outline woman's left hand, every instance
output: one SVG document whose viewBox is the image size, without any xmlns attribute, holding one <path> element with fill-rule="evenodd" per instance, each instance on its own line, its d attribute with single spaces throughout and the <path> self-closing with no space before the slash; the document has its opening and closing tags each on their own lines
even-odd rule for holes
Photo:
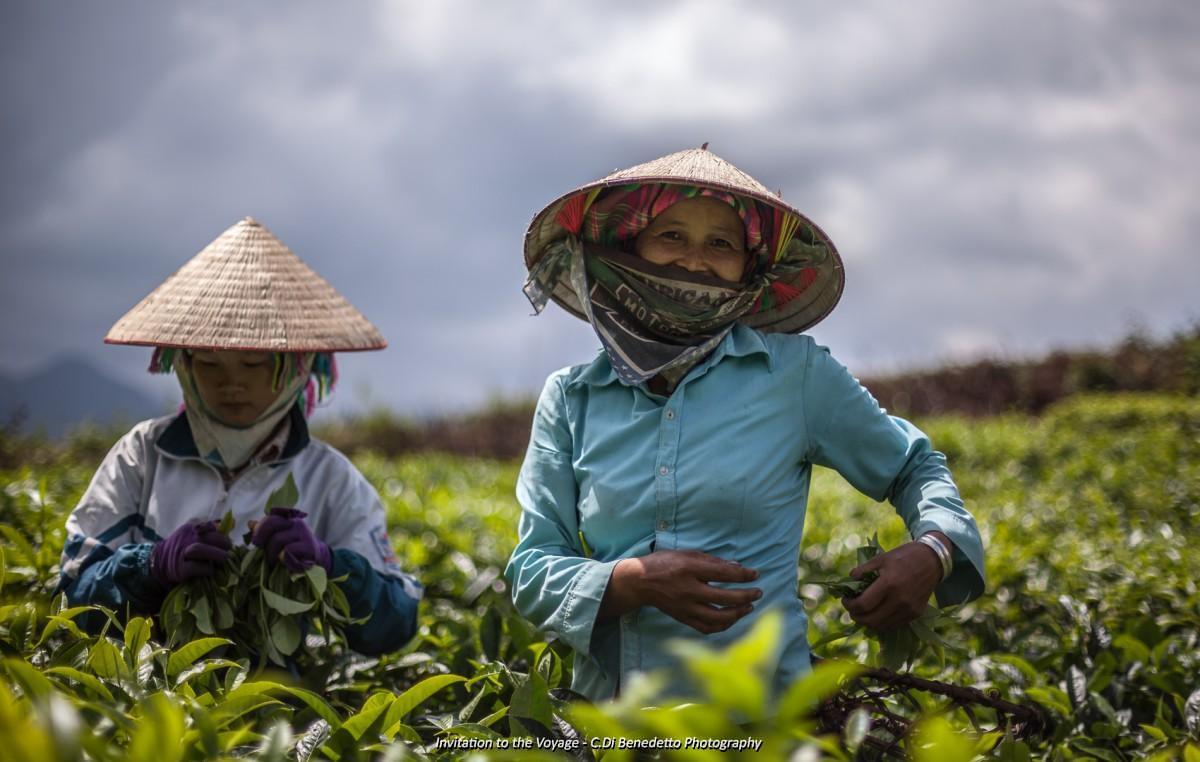
<svg viewBox="0 0 1200 762">
<path fill-rule="evenodd" d="M 267 517 L 257 523 L 253 530 L 252 543 L 265 550 L 267 559 L 270 563 L 283 562 L 291 572 L 300 572 L 316 564 L 325 568 L 327 572 L 332 571 L 332 558 L 329 546 L 316 538 L 304 520 L 306 513 L 293 508 L 271 508 Z"/>
<path fill-rule="evenodd" d="M 906 625 L 920 616 L 927 607 L 930 596 L 941 579 L 942 570 L 937 555 L 928 547 L 918 542 L 910 542 L 893 549 L 851 570 L 850 577 L 859 578 L 872 571 L 879 571 L 879 576 L 858 597 L 841 599 L 842 604 L 856 623 L 878 631 L 892 630 Z M 950 547 L 949 539 L 940 533 L 936 535 Z"/>
</svg>

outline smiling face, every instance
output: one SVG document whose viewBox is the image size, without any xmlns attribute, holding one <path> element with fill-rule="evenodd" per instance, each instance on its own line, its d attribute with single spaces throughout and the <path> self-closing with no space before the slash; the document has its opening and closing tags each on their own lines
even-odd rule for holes
<svg viewBox="0 0 1200 762">
<path fill-rule="evenodd" d="M 741 281 L 748 257 L 745 246 L 745 230 L 740 218 L 731 206 L 720 200 L 708 197 L 695 197 L 676 203 L 660 214 L 635 238 L 635 251 L 641 258 L 656 264 L 674 266 L 733 282 Z"/>
<path fill-rule="evenodd" d="M 191 372 L 197 389 L 204 403 L 223 421 L 233 426 L 248 426 L 258 419 L 277 398 L 279 391 L 273 388 L 274 359 L 270 353 L 234 351 L 197 351 L 192 355 Z"/>
</svg>

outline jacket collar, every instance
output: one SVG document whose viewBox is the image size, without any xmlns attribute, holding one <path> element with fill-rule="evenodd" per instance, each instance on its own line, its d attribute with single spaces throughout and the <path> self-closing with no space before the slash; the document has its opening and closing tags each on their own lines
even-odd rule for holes
<svg viewBox="0 0 1200 762">
<path fill-rule="evenodd" d="M 769 350 L 762 333 L 736 322 L 732 329 L 710 355 L 694 367 L 684 378 L 697 378 L 719 363 L 724 357 L 746 357 L 754 355 L 763 355 L 769 373 L 774 371 L 775 361 Z M 620 381 L 612 367 L 606 352 L 601 349 L 598 356 L 567 386 L 571 387 L 581 384 L 592 386 L 604 386 Z"/>
<path fill-rule="evenodd" d="M 185 412 L 180 412 L 157 438 L 155 445 L 162 452 L 175 458 L 200 458 Z M 281 453 L 275 458 L 274 462 L 286 461 L 296 456 L 309 444 L 310 438 L 305 417 L 299 405 L 294 405 L 289 412 L 288 418 L 290 430 L 287 441 Z"/>
</svg>

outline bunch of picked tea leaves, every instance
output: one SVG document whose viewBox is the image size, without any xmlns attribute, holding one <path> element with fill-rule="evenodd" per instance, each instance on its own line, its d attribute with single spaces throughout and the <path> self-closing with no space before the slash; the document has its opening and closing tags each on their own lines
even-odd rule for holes
<svg viewBox="0 0 1200 762">
<path fill-rule="evenodd" d="M 928 606 L 919 618 L 903 627 L 884 632 L 854 624 L 846 629 L 831 634 L 812 644 L 812 648 L 848 637 L 860 631 L 876 643 L 873 660 L 875 665 L 896 671 L 912 665 L 927 650 L 936 655 L 940 663 L 944 663 L 946 650 L 957 651 L 961 649 L 945 640 L 939 632 L 955 626 L 955 619 L 947 613 L 952 609 Z M 833 579 L 808 581 L 823 587 L 826 592 L 839 598 L 853 598 L 865 591 L 878 576 L 878 571 L 871 571 L 857 579 L 849 576 Z M 855 565 L 861 565 L 884 552 L 875 533 L 868 544 L 857 548 Z"/>
<path fill-rule="evenodd" d="M 222 636 L 231 640 L 238 655 L 257 659 L 259 669 L 269 662 L 285 667 L 287 659 L 302 656 L 317 657 L 315 649 L 308 646 L 305 636 L 310 627 L 316 630 L 325 648 L 343 636 L 344 626 L 365 621 L 351 618 L 348 601 L 338 585 L 346 576 L 330 579 L 323 567 L 316 565 L 294 574 L 282 563 L 269 564 L 262 549 L 250 544 L 250 531 L 244 537 L 245 545 L 233 547 L 224 566 L 213 577 L 196 579 L 176 586 L 167 596 L 160 611 L 160 617 L 170 648 L 202 636 Z M 264 515 L 273 507 L 297 505 L 300 494 L 290 473 L 286 483 L 269 497 L 264 508 Z M 230 511 L 219 524 L 219 530 L 228 535 L 235 523 Z"/>
</svg>

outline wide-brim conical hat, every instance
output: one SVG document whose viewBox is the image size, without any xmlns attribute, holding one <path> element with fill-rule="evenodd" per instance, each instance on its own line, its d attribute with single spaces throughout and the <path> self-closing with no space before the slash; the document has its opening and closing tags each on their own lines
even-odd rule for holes
<svg viewBox="0 0 1200 762">
<path fill-rule="evenodd" d="M 208 350 L 232 350 L 277 352 L 328 352 L 384 349 L 386 342 L 374 325 L 261 224 L 249 216 L 230 227 L 114 324 L 105 338 L 105 343 L 143 345 Z"/>
<path fill-rule="evenodd" d="M 662 183 L 706 187 L 757 200 L 798 218 L 802 226 L 807 226 L 815 243 L 823 245 L 829 254 L 823 261 L 786 279 L 780 279 L 798 293 L 786 301 L 778 300 L 774 306 L 742 317 L 740 322 L 762 331 L 792 333 L 802 331 L 814 325 L 828 315 L 840 299 L 844 286 L 844 272 L 841 259 L 832 241 L 816 224 L 752 177 L 704 147 L 678 152 L 614 173 L 564 194 L 549 204 L 533 218 L 524 239 L 524 255 L 527 268 L 532 269 L 546 251 L 548 244 L 567 235 L 567 231 L 555 219 L 566 201 L 580 194 L 608 187 L 633 184 Z M 565 278 L 554 285 L 552 299 L 580 319 L 586 319 L 576 294 Z"/>
</svg>

